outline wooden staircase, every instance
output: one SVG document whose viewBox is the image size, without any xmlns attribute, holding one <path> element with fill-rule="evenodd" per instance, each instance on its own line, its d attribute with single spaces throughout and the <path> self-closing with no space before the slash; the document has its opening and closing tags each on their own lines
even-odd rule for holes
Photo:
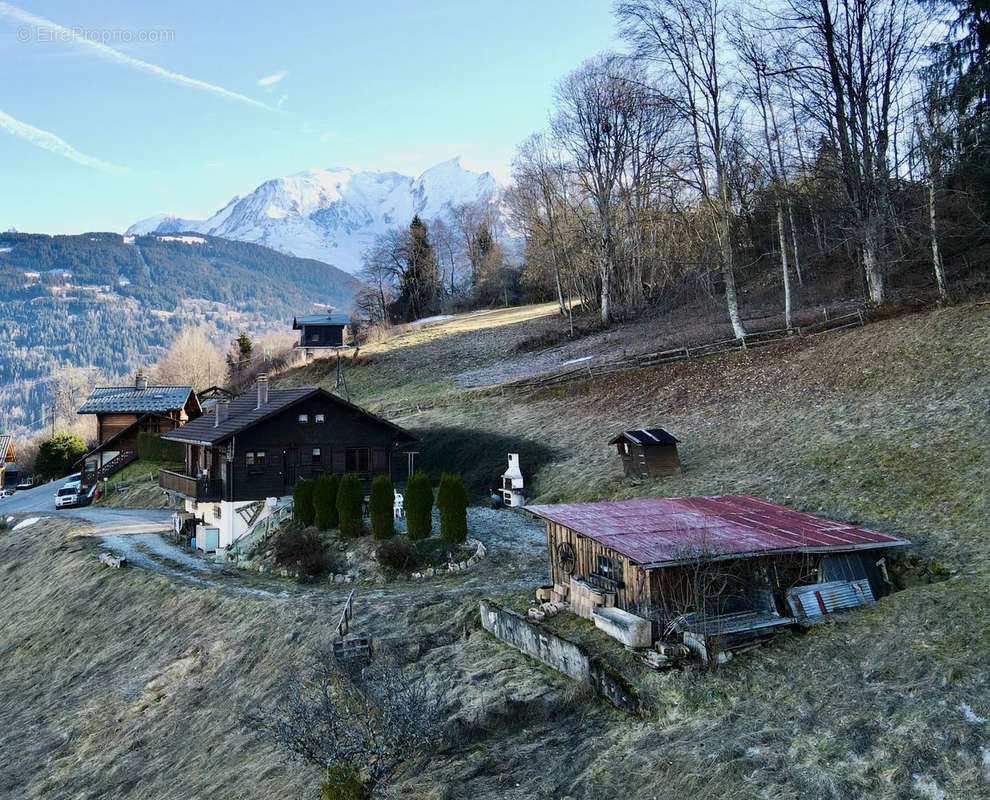
<svg viewBox="0 0 990 800">
<path fill-rule="evenodd" d="M 98 482 L 107 478 L 121 470 L 138 459 L 138 453 L 134 451 L 122 451 L 116 456 L 96 471 L 93 475 L 93 479 L 94 483 Z"/>
</svg>

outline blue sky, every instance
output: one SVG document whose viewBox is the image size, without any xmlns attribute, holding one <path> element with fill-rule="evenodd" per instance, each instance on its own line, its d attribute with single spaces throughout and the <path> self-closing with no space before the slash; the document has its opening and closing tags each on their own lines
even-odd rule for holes
<svg viewBox="0 0 990 800">
<path fill-rule="evenodd" d="M 557 80 L 595 52 L 617 47 L 610 0 L 502 0 L 498 3 L 457 0 L 282 1 L 122 3 L 103 0 L 0 2 L 0 227 L 50 233 L 122 229 L 132 222 L 162 211 L 201 217 L 266 179 L 317 166 L 396 170 L 412 174 L 459 154 L 465 167 L 490 170 L 504 180 L 516 143 L 544 125 Z"/>
</svg>

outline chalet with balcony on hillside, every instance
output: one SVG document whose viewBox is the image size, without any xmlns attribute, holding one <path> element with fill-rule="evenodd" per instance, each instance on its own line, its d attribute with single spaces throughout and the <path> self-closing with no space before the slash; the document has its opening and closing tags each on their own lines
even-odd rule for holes
<svg viewBox="0 0 990 800">
<path fill-rule="evenodd" d="M 163 439 L 185 445 L 185 467 L 182 472 L 160 471 L 161 488 L 183 498 L 186 512 L 197 521 L 197 547 L 208 552 L 227 548 L 275 508 L 279 499 L 290 495 L 297 480 L 332 473 L 356 473 L 368 484 L 374 475 L 392 473 L 392 455 L 397 449 L 417 440 L 414 435 L 318 387 L 270 389 L 267 376 L 259 376 L 255 389 L 228 402 L 218 402 L 208 414 L 163 435 Z"/>
<path fill-rule="evenodd" d="M 677 633 L 684 642 L 707 660 L 799 623 L 813 621 L 835 611 L 869 603 L 891 591 L 884 558 L 892 550 L 910 545 L 906 540 L 844 522 L 834 521 L 747 496 L 648 498 L 623 501 L 527 506 L 526 510 L 545 520 L 551 580 L 567 594 L 571 609 L 631 646 L 649 647 L 653 640 Z M 624 639 L 632 631 L 640 631 L 635 642 Z"/>
<path fill-rule="evenodd" d="M 293 330 L 300 330 L 300 340 L 297 347 L 309 350 L 327 348 L 340 348 L 346 346 L 349 336 L 350 318 L 343 314 L 323 313 L 299 316 L 293 318 Z"/>
<path fill-rule="evenodd" d="M 17 467 L 15 461 L 15 451 L 12 434 L 0 434 L 0 489 L 9 488 L 17 483 L 19 479 Z"/>
<path fill-rule="evenodd" d="M 97 445 L 81 459 L 84 483 L 91 486 L 95 481 L 108 477 L 139 457 L 139 444 L 146 435 L 154 437 L 177 428 L 203 414 L 197 396 L 191 386 L 151 385 L 140 370 L 131 386 L 97 387 L 78 410 L 77 414 L 94 414 L 97 420 Z"/>
</svg>

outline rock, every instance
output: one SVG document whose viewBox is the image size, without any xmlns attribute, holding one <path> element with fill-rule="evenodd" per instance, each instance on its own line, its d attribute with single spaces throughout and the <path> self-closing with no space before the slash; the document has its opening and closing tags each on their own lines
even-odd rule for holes
<svg viewBox="0 0 990 800">
<path fill-rule="evenodd" d="M 420 572 L 415 572 L 410 576 L 414 579 L 421 579 L 424 575 Z"/>
<path fill-rule="evenodd" d="M 536 608 L 530 608 L 527 615 L 529 618 L 538 621 L 543 620 L 546 616 L 544 612 Z"/>
<path fill-rule="evenodd" d="M 335 584 L 336 583 L 344 583 L 346 578 L 346 576 L 342 574 L 336 574 L 333 579 Z"/>
</svg>

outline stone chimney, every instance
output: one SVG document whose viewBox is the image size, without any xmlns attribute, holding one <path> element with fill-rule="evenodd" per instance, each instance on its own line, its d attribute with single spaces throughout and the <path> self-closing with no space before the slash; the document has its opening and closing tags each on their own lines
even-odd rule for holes
<svg viewBox="0 0 990 800">
<path fill-rule="evenodd" d="M 269 380 L 267 374 L 262 373 L 257 376 L 257 392 L 258 390 L 257 405 L 258 409 L 267 404 L 269 393 Z"/>
<path fill-rule="evenodd" d="M 148 389 L 148 381 L 142 369 L 139 369 L 136 374 L 135 379 L 135 389 L 138 391 L 143 391 Z"/>
</svg>

